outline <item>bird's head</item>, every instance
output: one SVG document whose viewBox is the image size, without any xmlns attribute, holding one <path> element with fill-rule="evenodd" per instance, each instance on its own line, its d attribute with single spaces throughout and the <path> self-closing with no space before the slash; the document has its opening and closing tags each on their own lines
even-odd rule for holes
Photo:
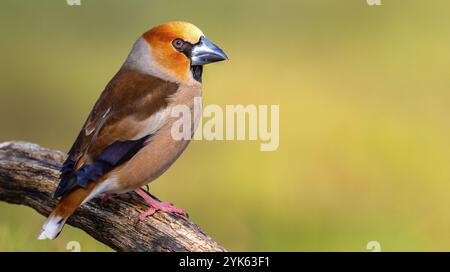
<svg viewBox="0 0 450 272">
<path fill-rule="evenodd" d="M 136 61 L 146 62 L 141 64 L 141 70 L 157 75 L 164 79 L 180 83 L 201 82 L 202 66 L 209 63 L 226 60 L 227 56 L 221 49 L 206 38 L 200 29 L 190 23 L 178 21 L 163 24 L 155 27 L 143 34 L 141 38 L 136 43 L 130 56 L 135 52 L 141 59 Z M 146 44 L 148 56 L 139 56 L 147 52 L 142 52 L 143 42 Z"/>
</svg>

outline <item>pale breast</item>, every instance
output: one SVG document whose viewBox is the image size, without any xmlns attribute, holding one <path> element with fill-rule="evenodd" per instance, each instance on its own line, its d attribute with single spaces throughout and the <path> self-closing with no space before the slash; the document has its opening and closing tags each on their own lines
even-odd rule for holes
<svg viewBox="0 0 450 272">
<path fill-rule="evenodd" d="M 158 117 L 154 117 L 158 122 L 157 126 L 148 124 L 149 130 L 153 130 L 153 135 L 139 152 L 119 169 L 117 170 L 117 174 L 119 187 L 124 188 L 122 191 L 131 191 L 152 181 L 157 178 L 167 170 L 172 165 L 185 149 L 190 141 L 183 139 L 173 139 L 171 132 L 172 125 L 180 118 L 171 116 L 170 112 L 173 107 L 180 105 L 184 105 L 190 108 L 191 116 L 191 121 L 194 132 L 201 116 L 201 85 L 197 86 L 180 86 L 179 90 L 170 98 L 170 102 L 167 108 Z"/>
</svg>

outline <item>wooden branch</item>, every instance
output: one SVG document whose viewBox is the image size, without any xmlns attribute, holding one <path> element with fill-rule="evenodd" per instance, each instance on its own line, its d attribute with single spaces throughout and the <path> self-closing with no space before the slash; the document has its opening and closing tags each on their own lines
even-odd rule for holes
<svg viewBox="0 0 450 272">
<path fill-rule="evenodd" d="M 67 223 L 83 230 L 97 240 L 118 251 L 224 251 L 226 250 L 189 220 L 180 216 L 159 212 L 136 224 L 137 215 L 148 208 L 143 201 L 134 192 L 110 198 L 104 206 L 100 206 L 100 199 L 95 199 L 82 206 L 69 219 Z M 66 155 L 61 152 L 44 148 L 32 143 L 20 142 L 5 142 L 0 144 L 0 200 L 15 204 L 30 206 L 46 217 L 56 205 L 57 201 L 51 197 L 56 187 L 58 181 L 59 169 Z M 29 226 L 36 229 L 36 235 L 41 231 L 41 226 Z"/>
</svg>

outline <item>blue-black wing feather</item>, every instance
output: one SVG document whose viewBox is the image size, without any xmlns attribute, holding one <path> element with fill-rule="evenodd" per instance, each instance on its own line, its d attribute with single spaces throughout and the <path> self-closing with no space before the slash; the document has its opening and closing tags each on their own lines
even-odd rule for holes
<svg viewBox="0 0 450 272">
<path fill-rule="evenodd" d="M 131 129 L 168 105 L 173 94 L 177 92 L 179 85 L 148 74 L 143 74 L 132 69 L 121 69 L 108 84 L 95 105 L 68 154 L 61 170 L 60 182 L 54 195 L 56 197 L 64 195 L 78 186 L 85 188 L 92 182 L 114 168 L 128 160 L 140 150 L 151 135 L 135 140 L 136 130 Z M 143 132 L 138 130 L 138 134 Z"/>
<path fill-rule="evenodd" d="M 81 168 L 76 171 L 73 170 L 76 162 L 69 158 L 65 161 L 61 169 L 60 182 L 54 194 L 54 197 L 59 197 L 72 190 L 78 186 L 86 189 L 88 185 L 116 167 L 127 161 L 137 153 L 144 145 L 150 136 L 146 136 L 137 140 L 121 141 L 117 141 L 109 146 L 89 164 L 84 164 Z"/>
</svg>

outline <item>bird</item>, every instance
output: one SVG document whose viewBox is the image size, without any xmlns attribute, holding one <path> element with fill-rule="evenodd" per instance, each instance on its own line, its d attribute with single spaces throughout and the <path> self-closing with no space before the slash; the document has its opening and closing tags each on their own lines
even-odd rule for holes
<svg viewBox="0 0 450 272">
<path fill-rule="evenodd" d="M 189 139 L 176 139 L 171 136 L 171 127 L 177 119 L 169 113 L 177 105 L 187 105 L 191 111 L 193 134 L 196 128 L 195 120 L 201 119 L 201 104 L 194 103 L 194 98 L 202 96 L 202 81 L 203 65 L 229 59 L 224 51 L 208 39 L 199 28 L 190 23 L 181 21 L 172 21 L 154 27 L 138 37 L 122 66 L 105 87 L 86 120 L 61 167 L 59 183 L 52 197 L 59 199 L 56 207 L 44 222 L 38 240 L 55 239 L 60 233 L 67 220 L 77 208 L 94 198 L 103 196 L 102 202 L 112 194 L 135 192 L 147 202 L 150 208 L 139 215 L 138 220 L 142 220 L 158 211 L 186 215 L 184 211 L 167 202 L 160 201 L 141 188 L 159 177 L 174 163 L 189 144 Z"/>
</svg>

